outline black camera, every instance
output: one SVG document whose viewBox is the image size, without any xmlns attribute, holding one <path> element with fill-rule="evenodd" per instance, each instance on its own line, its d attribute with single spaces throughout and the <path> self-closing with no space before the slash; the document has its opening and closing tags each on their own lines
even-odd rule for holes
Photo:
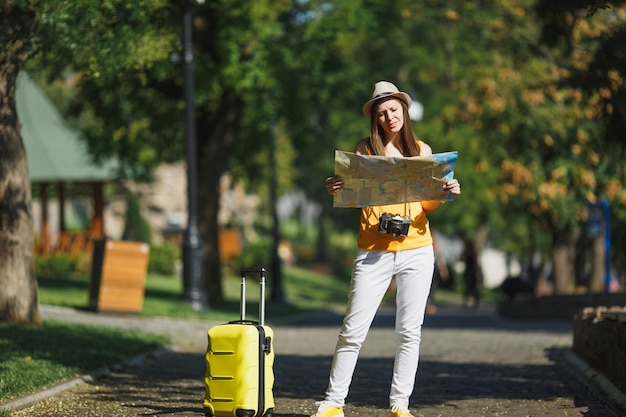
<svg viewBox="0 0 626 417">
<path fill-rule="evenodd" d="M 379 220 L 379 225 L 378 232 L 388 234 L 395 237 L 402 236 L 407 236 L 409 228 L 410 222 L 410 218 L 398 215 L 391 215 L 387 213 L 383 213 Z"/>
</svg>

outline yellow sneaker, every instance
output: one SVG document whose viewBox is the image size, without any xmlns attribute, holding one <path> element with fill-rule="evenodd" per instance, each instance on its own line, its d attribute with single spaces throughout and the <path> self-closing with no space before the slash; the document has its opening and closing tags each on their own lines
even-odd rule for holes
<svg viewBox="0 0 626 417">
<path fill-rule="evenodd" d="M 411 413 L 405 408 L 401 407 L 397 405 L 394 405 L 391 410 L 390 417 L 413 417 Z"/>
<path fill-rule="evenodd" d="M 335 405 L 329 402 L 324 401 L 314 403 L 318 406 L 318 412 L 310 417 L 344 417 L 343 408 Z"/>
</svg>

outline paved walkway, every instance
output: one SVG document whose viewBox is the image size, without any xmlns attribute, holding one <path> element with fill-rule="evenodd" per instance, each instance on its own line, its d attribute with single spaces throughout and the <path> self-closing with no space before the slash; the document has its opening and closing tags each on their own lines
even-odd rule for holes
<svg viewBox="0 0 626 417">
<path fill-rule="evenodd" d="M 490 310 L 443 309 L 427 317 L 423 333 L 420 364 L 415 392 L 411 400 L 411 410 L 415 417 L 546 416 L 626 417 L 609 406 L 605 396 L 590 387 L 568 358 L 572 341 L 571 323 L 563 321 L 534 322 L 510 321 L 499 318 Z M 204 351 L 206 344 L 206 330 L 215 323 L 166 319 L 127 318 L 44 306 L 41 311 L 44 318 L 119 326 L 169 334 L 175 345 L 171 351 L 113 369 L 107 374 L 58 392 L 52 396 L 39 396 L 37 402 L 12 413 L 16 417 L 34 416 L 47 417 L 203 416 L 202 401 L 204 394 Z M 275 331 L 275 416 L 307 417 L 315 411 L 315 401 L 321 399 L 325 388 L 341 316 L 327 313 L 268 323 Z M 393 327 L 393 311 L 383 310 L 379 314 L 363 348 L 345 411 L 347 416 L 388 417 L 387 400 L 394 348 Z"/>
</svg>

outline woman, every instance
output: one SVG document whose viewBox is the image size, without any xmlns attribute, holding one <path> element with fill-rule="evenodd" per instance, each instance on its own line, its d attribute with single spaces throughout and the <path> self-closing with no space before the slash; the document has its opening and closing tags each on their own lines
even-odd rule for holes
<svg viewBox="0 0 626 417">
<path fill-rule="evenodd" d="M 344 417 L 343 408 L 361 347 L 384 295 L 394 275 L 396 280 L 396 322 L 395 331 L 398 342 L 389 398 L 392 417 L 412 417 L 408 409 L 417 370 L 422 325 L 434 267 L 434 257 L 432 239 L 426 214 L 440 207 L 442 201 L 424 201 L 374 207 L 362 208 L 359 235 L 357 239 L 358 252 L 355 259 L 346 313 L 338 339 L 324 401 L 318 402 L 318 412 L 311 417 Z M 370 137 L 357 142 L 356 154 L 402 157 L 432 155 L 432 149 L 417 138 L 410 123 L 408 111 L 411 102 L 410 95 L 400 91 L 391 82 L 381 81 L 374 85 L 371 97 L 362 107 L 364 115 L 370 119 L 371 127 Z M 406 235 L 389 234 L 379 231 L 380 216 L 384 213 L 401 216 L 409 219 L 410 224 Z M 340 191 L 344 185 L 342 178 L 332 177 L 326 179 L 326 189 L 331 195 Z M 460 195 L 460 184 L 454 179 L 444 184 L 444 189 L 454 195 Z"/>
</svg>

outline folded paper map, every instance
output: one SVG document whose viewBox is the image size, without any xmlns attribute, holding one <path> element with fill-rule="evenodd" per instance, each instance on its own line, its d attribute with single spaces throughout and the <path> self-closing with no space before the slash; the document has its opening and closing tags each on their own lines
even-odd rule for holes
<svg viewBox="0 0 626 417">
<path fill-rule="evenodd" d="M 445 152 L 422 157 L 392 157 L 359 155 L 349 152 L 335 151 L 335 175 L 344 180 L 344 188 L 334 195 L 333 207 L 359 207 L 383 205 L 417 201 L 446 200 L 453 198 L 448 192 L 443 190 L 443 184 L 453 178 L 458 152 Z"/>
</svg>

